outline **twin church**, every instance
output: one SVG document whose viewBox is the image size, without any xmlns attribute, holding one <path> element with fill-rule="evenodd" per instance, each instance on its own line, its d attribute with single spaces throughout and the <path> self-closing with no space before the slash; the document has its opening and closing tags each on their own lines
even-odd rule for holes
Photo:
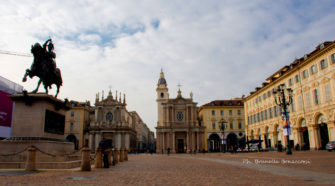
<svg viewBox="0 0 335 186">
<path fill-rule="evenodd" d="M 205 128 L 198 120 L 198 112 L 197 103 L 193 101 L 193 95 L 191 92 L 189 98 L 184 98 L 181 93 L 180 88 L 178 91 L 177 97 L 173 99 L 170 99 L 166 80 L 163 73 L 161 71 L 156 90 L 157 94 L 158 120 L 156 130 L 157 137 L 156 138 L 156 151 L 160 153 L 161 152 L 166 152 L 168 148 L 171 150 L 171 153 L 181 153 L 189 151 L 190 149 L 199 151 L 205 149 L 204 138 L 205 132 Z"/>
</svg>

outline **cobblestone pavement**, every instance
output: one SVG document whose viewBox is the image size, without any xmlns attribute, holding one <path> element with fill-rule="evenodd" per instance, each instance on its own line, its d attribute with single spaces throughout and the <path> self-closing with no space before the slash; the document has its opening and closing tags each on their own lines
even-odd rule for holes
<svg viewBox="0 0 335 186">
<path fill-rule="evenodd" d="M 174 154 L 169 156 L 159 154 L 149 155 L 151 154 L 129 155 L 129 161 L 120 163 L 116 166 L 108 169 L 94 169 L 89 172 L 82 172 L 77 169 L 67 170 L 51 170 L 41 171 L 34 173 L 19 175 L 13 174 L 14 170 L 0 170 L 0 185 L 314 185 L 318 184 L 331 185 L 335 185 L 334 160 L 335 153 L 311 152 L 296 153 L 289 157 L 283 153 L 265 152 L 267 153 L 224 154 L 220 153 L 191 155 L 187 154 Z M 307 168 L 299 168 L 300 164 L 289 165 L 282 163 L 278 164 L 264 163 L 255 163 L 254 160 L 269 158 L 278 159 L 301 158 L 305 160 L 309 159 L 312 165 Z M 303 172 L 308 175 L 314 173 L 321 177 L 328 178 L 325 180 L 305 177 L 299 174 Z M 322 167 L 318 164 L 324 165 L 324 162 L 328 162 L 331 166 L 327 167 L 325 171 L 321 171 Z M 286 174 L 280 174 L 280 173 L 284 167 Z M 251 163 L 245 163 L 247 158 Z M 9 171 L 12 175 L 6 175 Z M 270 170 L 265 168 L 270 166 Z M 289 177 L 287 173 L 291 174 Z"/>
</svg>

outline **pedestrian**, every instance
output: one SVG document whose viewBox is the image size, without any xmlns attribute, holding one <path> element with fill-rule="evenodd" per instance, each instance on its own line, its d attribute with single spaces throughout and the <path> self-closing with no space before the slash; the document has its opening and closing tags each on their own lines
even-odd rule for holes
<svg viewBox="0 0 335 186">
<path fill-rule="evenodd" d="M 191 156 L 193 151 L 192 150 L 192 149 L 191 147 L 189 152 Z"/>
<path fill-rule="evenodd" d="M 168 156 L 170 155 L 170 148 L 169 146 L 167 150 Z"/>
<path fill-rule="evenodd" d="M 194 149 L 194 156 L 196 153 L 196 149 Z"/>
<path fill-rule="evenodd" d="M 223 142 L 223 151 L 225 154 L 226 150 L 226 139 L 224 139 Z"/>
<path fill-rule="evenodd" d="M 104 168 L 109 168 L 108 155 L 109 154 L 108 145 L 107 141 L 103 138 L 102 138 L 99 144 L 99 148 L 103 149 L 102 150 L 103 156 L 103 160 Z"/>
<path fill-rule="evenodd" d="M 164 150 L 162 148 L 161 152 L 162 150 L 162 154 L 164 154 Z"/>
</svg>

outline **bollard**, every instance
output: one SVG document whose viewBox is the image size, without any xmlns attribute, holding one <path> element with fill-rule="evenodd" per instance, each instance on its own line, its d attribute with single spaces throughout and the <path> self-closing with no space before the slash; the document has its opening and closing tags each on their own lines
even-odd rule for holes
<svg viewBox="0 0 335 186">
<path fill-rule="evenodd" d="M 124 161 L 124 150 L 123 147 L 120 151 L 120 157 L 119 161 L 122 162 Z"/>
<path fill-rule="evenodd" d="M 32 171 L 36 170 L 36 148 L 32 147 L 29 147 L 27 150 L 27 158 L 25 168 L 26 171 Z"/>
<path fill-rule="evenodd" d="M 90 153 L 91 149 L 89 148 L 83 148 L 82 151 L 82 158 L 81 167 L 81 171 L 91 171 L 91 166 Z"/>
<path fill-rule="evenodd" d="M 124 160 L 127 161 L 128 161 L 128 151 L 129 150 L 125 149 L 124 154 Z"/>
<path fill-rule="evenodd" d="M 96 152 L 95 164 L 95 168 L 102 168 L 102 149 L 100 148 L 98 148 Z"/>
<path fill-rule="evenodd" d="M 115 153 L 113 153 L 114 157 L 114 160 L 115 164 L 119 163 L 119 160 L 118 155 L 119 151 L 115 149 L 113 152 Z"/>
</svg>

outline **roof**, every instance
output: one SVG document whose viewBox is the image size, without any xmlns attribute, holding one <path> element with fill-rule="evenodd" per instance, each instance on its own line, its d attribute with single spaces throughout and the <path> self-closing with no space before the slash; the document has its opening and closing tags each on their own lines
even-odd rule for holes
<svg viewBox="0 0 335 186">
<path fill-rule="evenodd" d="M 244 106 L 244 104 L 242 100 L 216 100 L 212 101 L 209 103 L 202 105 L 205 106 Z"/>
</svg>

